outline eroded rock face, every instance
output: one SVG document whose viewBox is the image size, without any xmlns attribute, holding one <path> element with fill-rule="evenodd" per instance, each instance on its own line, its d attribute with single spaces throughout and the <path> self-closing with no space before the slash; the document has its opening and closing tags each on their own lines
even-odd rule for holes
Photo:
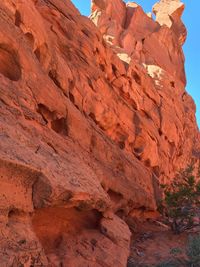
<svg viewBox="0 0 200 267">
<path fill-rule="evenodd" d="M 172 30 L 177 36 L 181 45 L 183 45 L 186 39 L 187 33 L 186 29 L 182 21 L 181 22 L 181 17 L 185 7 L 181 0 L 161 0 L 153 6 L 153 11 L 156 16 L 156 21 L 161 25 L 165 25 L 172 29 Z"/>
<path fill-rule="evenodd" d="M 25 0 L 3 0 L 0 4 L 0 136 L 0 214 L 1 236 L 0 252 L 1 266 L 65 266 L 69 267 L 84 266 L 120 267 L 125 266 L 129 252 L 130 232 L 123 219 L 139 209 L 151 211 L 156 211 L 156 201 L 159 196 L 159 181 L 170 181 L 176 170 L 186 165 L 193 154 L 198 155 L 198 141 L 199 135 L 195 118 L 195 107 L 193 101 L 185 91 L 184 59 L 177 27 L 156 22 L 146 15 L 140 7 L 131 3 L 125 5 L 121 0 L 111 1 L 93 1 L 92 10 L 92 17 L 99 29 L 88 18 L 81 16 L 71 1 L 57 0 L 39 1 Z"/>
</svg>

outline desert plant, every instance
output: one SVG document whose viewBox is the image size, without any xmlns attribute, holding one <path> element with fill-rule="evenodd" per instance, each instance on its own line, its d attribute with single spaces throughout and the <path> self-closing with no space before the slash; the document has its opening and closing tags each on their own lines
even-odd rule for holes
<svg viewBox="0 0 200 267">
<path fill-rule="evenodd" d="M 189 238 L 187 248 L 187 255 L 190 261 L 190 266 L 197 267 L 199 267 L 200 265 L 200 234 L 199 234 L 195 236 L 189 236 Z"/>
<path fill-rule="evenodd" d="M 175 261 L 169 260 L 170 261 L 165 261 L 161 263 L 160 262 L 157 266 L 156 264 L 156 267 L 180 267 L 181 265 Z"/>
<path fill-rule="evenodd" d="M 172 255 L 176 255 L 175 256 L 183 253 L 181 248 L 177 247 L 174 248 L 173 247 L 170 251 L 170 254 Z"/>
<path fill-rule="evenodd" d="M 164 216 L 168 224 L 170 224 L 172 230 L 177 234 L 182 232 L 185 230 L 194 226 L 194 218 L 198 212 L 200 205 L 200 183 L 197 178 L 193 174 L 193 165 L 189 165 L 185 170 L 181 170 L 176 176 L 170 185 L 161 185 L 164 191 L 164 197 L 160 204 L 159 210 Z"/>
</svg>

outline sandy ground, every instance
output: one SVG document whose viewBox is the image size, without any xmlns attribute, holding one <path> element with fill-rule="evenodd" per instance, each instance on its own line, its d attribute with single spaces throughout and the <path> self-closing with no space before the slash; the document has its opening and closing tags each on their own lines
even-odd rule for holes
<svg viewBox="0 0 200 267">
<path fill-rule="evenodd" d="M 132 239 L 131 248 L 131 255 L 130 255 L 128 267 L 148 267 L 152 266 L 167 267 L 181 267 L 188 266 L 185 261 L 187 260 L 187 247 L 188 239 L 189 235 L 193 235 L 197 234 L 197 231 L 189 232 L 185 232 L 181 234 L 177 235 L 173 234 L 171 230 L 159 225 L 152 221 L 142 223 L 137 223 L 134 230 Z M 177 262 L 175 264 L 171 262 Z"/>
</svg>

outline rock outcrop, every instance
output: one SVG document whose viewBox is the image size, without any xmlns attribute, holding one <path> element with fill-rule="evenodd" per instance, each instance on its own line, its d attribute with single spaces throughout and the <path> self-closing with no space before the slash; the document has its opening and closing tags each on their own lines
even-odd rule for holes
<svg viewBox="0 0 200 267">
<path fill-rule="evenodd" d="M 194 102 L 184 89 L 186 83 L 182 47 L 186 34 L 180 18 L 183 8 L 179 1 L 174 1 L 173 9 L 166 9 L 168 13 L 163 15 L 162 3 L 169 7 L 168 1 L 161 1 L 153 8 L 157 16 L 156 22 L 143 12 L 142 8 L 132 3 L 126 5 L 120 0 L 93 0 L 91 18 L 95 23 L 81 15 L 69 0 L 3 0 L 0 4 L 0 177 L 1 184 L 0 191 L 0 266 L 60 266 L 73 267 L 84 266 L 97 267 L 126 266 L 131 234 L 125 219 L 136 210 L 155 211 L 159 193 L 159 181 L 168 182 L 179 168 L 186 166 L 193 155 L 199 155 L 199 133 L 196 123 Z"/>
</svg>

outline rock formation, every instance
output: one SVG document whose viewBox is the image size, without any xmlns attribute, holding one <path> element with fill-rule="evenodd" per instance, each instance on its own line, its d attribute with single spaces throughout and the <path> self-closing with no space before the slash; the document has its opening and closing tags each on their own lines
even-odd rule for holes
<svg viewBox="0 0 200 267">
<path fill-rule="evenodd" d="M 130 231 L 125 221 L 136 210 L 155 211 L 159 193 L 159 181 L 168 183 L 178 169 L 187 165 L 193 155 L 199 155 L 199 133 L 196 123 L 194 102 L 184 89 L 186 83 L 182 47 L 186 34 L 181 18 L 183 7 L 178 1 L 173 1 L 173 8 L 164 0 L 153 7 L 157 17 L 155 21 L 145 14 L 142 8 L 132 3 L 126 5 L 120 0 L 93 0 L 91 18 L 95 23 L 81 15 L 69 0 L 2 0 L 0 4 L 0 172 L 1 185 L 0 190 L 0 266 L 58 266 L 75 267 L 82 266 L 99 267 L 125 267 L 129 253 Z M 168 8 L 163 12 L 163 4 Z"/>
</svg>

